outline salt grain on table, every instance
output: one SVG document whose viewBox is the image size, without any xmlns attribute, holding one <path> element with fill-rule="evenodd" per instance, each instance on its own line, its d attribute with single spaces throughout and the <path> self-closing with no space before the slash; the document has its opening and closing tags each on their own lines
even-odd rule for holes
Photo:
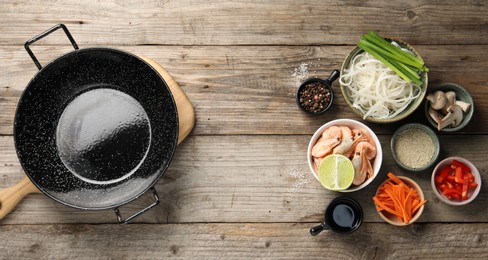
<svg viewBox="0 0 488 260">
<path fill-rule="evenodd" d="M 310 183 L 310 179 L 308 178 L 309 176 L 307 172 L 302 171 L 299 169 L 295 167 L 293 167 L 292 166 L 290 175 L 294 178 L 294 181 L 292 185 L 292 192 L 297 192 L 302 188 L 306 186 L 306 185 Z"/>
<path fill-rule="evenodd" d="M 300 87 L 299 86 L 305 79 L 309 77 L 309 72 L 308 70 L 309 64 L 302 62 L 298 68 L 295 68 L 291 75 L 291 76 L 293 79 L 296 87 Z"/>
</svg>

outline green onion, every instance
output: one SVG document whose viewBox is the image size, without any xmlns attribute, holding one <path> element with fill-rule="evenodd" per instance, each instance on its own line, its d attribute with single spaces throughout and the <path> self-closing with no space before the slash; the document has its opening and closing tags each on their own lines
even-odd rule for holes
<svg viewBox="0 0 488 260">
<path fill-rule="evenodd" d="M 407 58 L 403 58 L 400 56 L 396 54 L 386 50 L 366 40 L 361 40 L 361 42 L 371 48 L 377 52 L 381 53 L 383 57 L 384 56 L 393 59 L 411 66 L 417 69 L 421 70 L 424 66 L 424 65 L 417 62 L 409 59 Z M 398 49 L 398 48 L 389 43 L 387 43 L 393 47 L 393 48 Z M 407 53 L 401 50 L 400 50 L 401 52 L 405 53 Z"/>
<path fill-rule="evenodd" d="M 395 66 L 378 53 L 366 46 L 362 43 L 360 42 L 358 45 L 359 47 L 367 52 L 382 62 L 389 67 L 405 80 L 407 83 L 411 83 L 412 81 L 412 79 L 403 73 L 399 68 Z"/>
<path fill-rule="evenodd" d="M 375 32 L 371 31 L 367 33 L 369 34 L 364 35 L 364 38 L 368 40 L 373 42 L 380 47 L 384 48 L 384 49 L 393 53 L 403 58 L 411 60 L 424 66 L 424 62 L 420 59 L 400 49 L 393 45 Z"/>
<path fill-rule="evenodd" d="M 413 82 L 419 86 L 421 83 L 419 72 L 428 72 L 429 70 L 425 65 L 422 59 L 416 57 L 396 47 L 373 31 L 371 31 L 362 36 L 358 44 L 358 47 L 369 53 L 389 67 L 402 78 L 409 83 Z"/>
</svg>

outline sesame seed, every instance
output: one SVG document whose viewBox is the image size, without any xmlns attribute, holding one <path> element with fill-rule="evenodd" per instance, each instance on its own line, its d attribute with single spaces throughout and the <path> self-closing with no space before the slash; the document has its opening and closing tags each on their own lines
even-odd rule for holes
<svg viewBox="0 0 488 260">
<path fill-rule="evenodd" d="M 403 131 L 398 134 L 394 149 L 395 149 L 398 160 L 405 165 L 411 168 L 417 169 L 426 166 L 432 159 L 434 155 L 435 150 L 434 143 L 430 135 L 421 129 L 417 128 L 411 128 Z"/>
</svg>

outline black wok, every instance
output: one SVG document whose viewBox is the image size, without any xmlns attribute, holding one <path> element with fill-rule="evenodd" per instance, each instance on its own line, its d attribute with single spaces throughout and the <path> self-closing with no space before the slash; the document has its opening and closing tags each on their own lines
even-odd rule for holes
<svg viewBox="0 0 488 260">
<path fill-rule="evenodd" d="M 137 198 L 153 187 L 168 167 L 175 151 L 178 137 L 178 117 L 175 101 L 167 85 L 160 75 L 148 64 L 133 54 L 110 48 L 91 48 L 79 49 L 66 27 L 60 24 L 26 42 L 25 47 L 40 70 L 29 83 L 21 97 L 15 114 L 14 137 L 17 154 L 21 164 L 27 175 L 39 190 L 51 198 L 67 206 L 88 210 L 115 209 L 120 222 L 125 222 L 158 204 L 159 200 L 156 191 L 152 189 L 155 201 L 152 205 L 125 220 L 121 218 L 118 207 Z M 75 50 L 59 57 L 43 67 L 29 48 L 31 44 L 60 28 L 64 30 Z"/>
</svg>

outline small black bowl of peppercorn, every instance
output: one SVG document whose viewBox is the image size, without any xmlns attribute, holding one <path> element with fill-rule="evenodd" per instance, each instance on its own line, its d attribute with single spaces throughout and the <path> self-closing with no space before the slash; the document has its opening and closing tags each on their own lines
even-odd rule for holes
<svg viewBox="0 0 488 260">
<path fill-rule="evenodd" d="M 322 114 L 327 111 L 333 102 L 334 96 L 333 92 L 331 88 L 332 82 L 336 80 L 340 74 L 339 70 L 335 70 L 330 74 L 329 78 L 324 80 L 319 78 L 310 78 L 306 80 L 298 87 L 296 95 L 296 101 L 300 109 L 306 113 L 310 115 L 318 115 Z"/>
</svg>

